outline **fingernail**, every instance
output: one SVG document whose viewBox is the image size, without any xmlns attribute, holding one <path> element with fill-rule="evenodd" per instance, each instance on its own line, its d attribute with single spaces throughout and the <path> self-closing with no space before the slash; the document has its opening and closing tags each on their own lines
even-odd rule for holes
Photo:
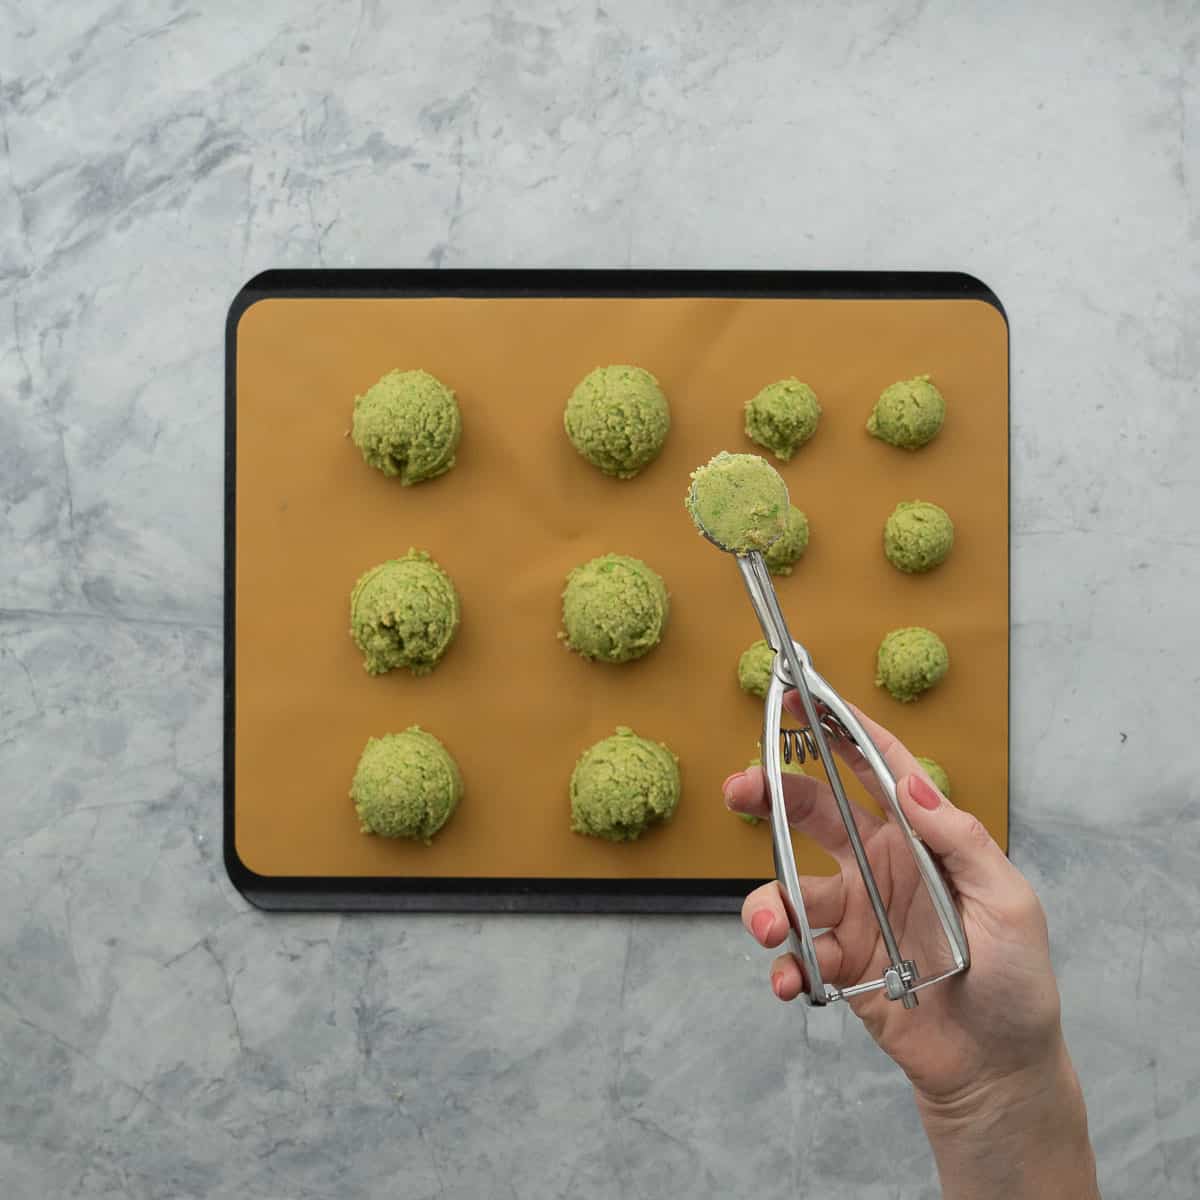
<svg viewBox="0 0 1200 1200">
<path fill-rule="evenodd" d="M 768 911 L 763 910 L 755 914 L 752 918 L 750 924 L 753 935 L 760 943 L 764 943 L 769 935 L 774 922 L 773 915 Z"/>
<path fill-rule="evenodd" d="M 941 796 L 933 786 L 919 774 L 914 774 L 909 777 L 909 788 L 910 794 L 916 803 L 928 810 L 934 810 L 942 804 Z"/>
<path fill-rule="evenodd" d="M 781 973 L 773 973 L 771 977 L 771 985 L 775 995 L 781 1000 L 783 1000 L 783 982 Z"/>
<path fill-rule="evenodd" d="M 732 784 L 734 780 L 740 776 L 740 772 L 732 774 L 726 778 L 722 785 L 722 792 L 725 803 L 727 807 L 732 807 Z"/>
</svg>

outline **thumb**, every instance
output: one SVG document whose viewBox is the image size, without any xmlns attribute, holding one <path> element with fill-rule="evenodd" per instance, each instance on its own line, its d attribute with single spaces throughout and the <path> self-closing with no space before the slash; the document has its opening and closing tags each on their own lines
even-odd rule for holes
<svg viewBox="0 0 1200 1200">
<path fill-rule="evenodd" d="M 993 897 L 1009 884 L 1013 867 L 979 818 L 953 806 L 922 773 L 913 773 L 903 777 L 898 786 L 898 795 L 904 812 L 916 832 L 932 853 L 938 857 L 947 876 L 961 893 L 970 893 L 982 898 Z"/>
</svg>

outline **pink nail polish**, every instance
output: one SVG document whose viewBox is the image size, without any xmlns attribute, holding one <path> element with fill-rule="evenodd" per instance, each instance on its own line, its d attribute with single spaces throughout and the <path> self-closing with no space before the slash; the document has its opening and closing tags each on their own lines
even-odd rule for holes
<svg viewBox="0 0 1200 1200">
<path fill-rule="evenodd" d="M 915 802 L 925 809 L 933 810 L 939 807 L 941 803 L 940 795 L 933 786 L 920 775 L 914 774 L 909 777 L 909 791 Z"/>
<path fill-rule="evenodd" d="M 769 935 L 773 926 L 774 920 L 773 915 L 769 912 L 764 910 L 755 914 L 750 921 L 751 932 L 760 943 L 764 943 Z"/>
</svg>

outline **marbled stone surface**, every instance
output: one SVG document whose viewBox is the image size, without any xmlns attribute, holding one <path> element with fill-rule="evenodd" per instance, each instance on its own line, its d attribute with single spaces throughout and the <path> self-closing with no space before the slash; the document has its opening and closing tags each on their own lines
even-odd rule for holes
<svg viewBox="0 0 1200 1200">
<path fill-rule="evenodd" d="M 1198 965 L 1200 611 L 1199 11 L 1188 3 L 818 3 L 450 2 L 4 0 L 0 23 L 0 1192 L 7 1198 L 270 1200 L 336 1197 L 928 1197 L 937 1194 L 929 1155 L 900 1075 L 844 1013 L 783 1009 L 767 990 L 765 964 L 734 920 L 267 916 L 248 908 L 224 878 L 220 840 L 222 342 L 225 307 L 244 279 L 270 265 L 948 268 L 976 272 L 1006 301 L 1013 331 L 1013 856 L 1044 897 L 1106 1194 L 1182 1198 L 1200 1193 Z"/>
</svg>

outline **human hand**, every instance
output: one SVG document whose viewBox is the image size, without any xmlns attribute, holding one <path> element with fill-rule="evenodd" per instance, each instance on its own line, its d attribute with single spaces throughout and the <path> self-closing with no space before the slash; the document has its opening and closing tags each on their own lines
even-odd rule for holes
<svg viewBox="0 0 1200 1200">
<path fill-rule="evenodd" d="M 908 1011 L 876 990 L 847 1001 L 879 1045 L 907 1074 L 921 1103 L 930 1111 L 947 1110 L 1042 1073 L 1062 1055 L 1059 994 L 1050 961 L 1046 917 L 1032 888 L 975 817 L 949 804 L 896 736 L 857 713 L 897 780 L 899 802 L 915 831 L 939 860 L 958 905 L 972 955 L 969 971 L 920 992 L 920 1006 Z M 824 978 L 840 988 L 879 978 L 890 963 L 829 785 L 825 780 L 786 772 L 782 778 L 789 824 L 811 837 L 835 859 L 836 875 L 803 877 L 800 885 L 811 925 L 830 929 L 816 940 L 817 960 Z M 900 826 L 854 805 L 857 826 L 903 953 L 915 960 L 921 975 L 933 975 L 952 966 L 945 936 Z M 752 892 L 743 905 L 743 924 L 763 946 L 778 947 L 787 939 L 788 927 L 780 886 L 775 881 Z M 756 767 L 729 777 L 724 786 L 727 805 L 736 811 L 766 817 L 768 804 L 763 771 Z M 782 1001 L 796 998 L 805 984 L 799 962 L 787 952 L 772 964 L 772 986 Z M 887 812 L 878 784 L 855 748 L 843 738 L 830 738 L 831 744 Z M 803 720 L 797 693 L 788 692 L 784 705 Z"/>
</svg>

